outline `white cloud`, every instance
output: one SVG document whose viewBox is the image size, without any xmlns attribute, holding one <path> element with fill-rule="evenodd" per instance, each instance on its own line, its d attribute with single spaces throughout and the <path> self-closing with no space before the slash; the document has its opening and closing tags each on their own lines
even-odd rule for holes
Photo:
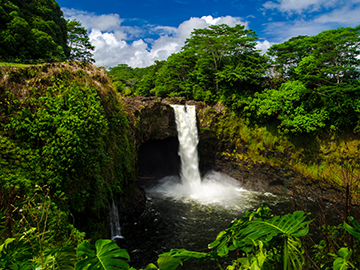
<svg viewBox="0 0 360 270">
<path fill-rule="evenodd" d="M 310 20 L 300 19 L 274 22 L 270 22 L 265 25 L 265 32 L 267 36 L 272 36 L 272 42 L 281 42 L 295 36 L 302 35 L 306 35 L 310 36 L 318 34 L 322 31 L 331 29 L 343 26 L 350 26 L 354 27 L 360 24 L 360 6 L 352 5 L 344 5 L 338 8 L 321 14 L 314 17 Z M 355 0 L 359 2 L 360 0 Z"/>
<path fill-rule="evenodd" d="M 352 6 L 354 7 L 347 6 L 341 7 L 343 8 L 333 10 L 333 11 L 319 16 L 315 19 L 314 20 L 315 23 L 325 23 L 323 24 L 332 23 L 337 23 L 343 25 L 356 26 L 360 24 L 360 7 L 358 6 Z M 357 1 L 360 2 L 360 0 Z"/>
<path fill-rule="evenodd" d="M 266 35 L 273 36 L 272 41 L 275 42 L 282 42 L 292 37 L 300 35 L 307 35 L 309 36 L 314 35 L 326 29 L 328 29 L 325 25 L 321 24 L 316 24 L 311 21 L 307 21 L 300 19 L 302 20 L 289 21 L 277 22 L 273 22 L 266 24 L 265 29 Z"/>
<path fill-rule="evenodd" d="M 62 8 L 62 10 L 66 19 L 75 19 L 81 22 L 83 26 L 87 29 L 91 29 L 95 28 L 101 31 L 110 31 L 119 30 L 122 22 L 125 20 L 123 19 L 117 14 L 96 15 L 95 13 L 89 13 L 89 12 L 72 9 Z"/>
<path fill-rule="evenodd" d="M 142 28 L 122 25 L 124 21 L 118 14 L 99 15 L 76 10 L 63 8 L 65 18 L 75 18 L 81 22 L 83 26 L 89 30 L 89 34 L 90 42 L 95 46 L 94 57 L 97 65 L 108 67 L 115 66 L 121 63 L 127 64 L 132 67 L 144 67 L 153 64 L 155 60 L 165 60 L 173 53 L 179 52 L 188 37 L 189 38 L 192 31 L 197 28 L 205 28 L 213 24 L 227 24 L 231 26 L 238 24 L 243 24 L 248 25 L 241 18 L 228 16 L 215 18 L 211 16 L 193 17 L 182 23 L 177 27 L 145 25 Z M 147 38 L 150 34 L 156 37 Z M 129 43 L 129 39 L 134 40 Z"/>
<path fill-rule="evenodd" d="M 261 50 L 262 55 L 263 54 L 274 44 L 268 41 L 269 40 L 265 40 L 263 41 L 258 41 L 256 45 L 256 49 L 259 50 Z"/>
<path fill-rule="evenodd" d="M 277 9 L 282 12 L 291 14 L 294 13 L 300 14 L 306 11 L 311 12 L 320 10 L 322 8 L 330 8 L 338 6 L 343 4 L 345 0 L 277 0 L 277 2 L 269 1 L 268 1 L 262 5 L 266 9 Z M 359 1 L 357 0 L 346 0 L 349 2 Z"/>
</svg>

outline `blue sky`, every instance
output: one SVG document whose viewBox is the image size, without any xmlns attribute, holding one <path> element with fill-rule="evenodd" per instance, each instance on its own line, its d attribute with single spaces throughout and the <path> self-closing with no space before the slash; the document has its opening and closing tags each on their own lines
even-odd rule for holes
<svg viewBox="0 0 360 270">
<path fill-rule="evenodd" d="M 150 65 L 156 60 L 164 60 L 170 55 L 179 51 L 194 28 L 203 28 L 213 24 L 225 23 L 233 26 L 240 23 L 255 30 L 259 37 L 257 48 L 264 52 L 273 44 L 282 42 L 294 36 L 303 35 L 313 35 L 325 30 L 345 26 L 355 26 L 360 25 L 360 0 L 272 0 L 268 1 L 256 0 L 142 0 L 135 1 L 124 0 L 57 0 L 64 13 L 64 17 L 68 19 L 77 19 L 88 29 L 91 42 L 95 47 L 94 56 L 97 65 L 109 67 L 124 63 L 134 67 L 144 67 Z"/>
</svg>

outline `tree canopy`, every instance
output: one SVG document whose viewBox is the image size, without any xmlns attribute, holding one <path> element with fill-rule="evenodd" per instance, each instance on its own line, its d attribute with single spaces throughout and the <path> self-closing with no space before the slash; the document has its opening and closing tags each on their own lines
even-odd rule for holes
<svg viewBox="0 0 360 270">
<path fill-rule="evenodd" d="M 204 100 L 208 102 L 213 102 L 221 100 L 228 104 L 234 101 L 238 96 L 255 89 L 260 82 L 261 78 L 265 73 L 267 65 L 267 58 L 262 55 L 255 49 L 257 36 L 254 30 L 245 29 L 245 25 L 238 25 L 231 27 L 225 24 L 219 25 L 212 25 L 208 28 L 202 29 L 195 29 L 180 52 L 172 55 L 158 72 L 158 77 L 154 92 L 161 95 L 182 96 L 198 100 Z"/>
<path fill-rule="evenodd" d="M 67 44 L 67 33 L 66 20 L 62 17 L 63 13 L 55 0 L 30 0 L 26 1 L 14 0 L 2 0 L 0 7 L 0 57 L 2 61 L 12 61 L 19 60 L 24 61 L 28 60 L 49 59 L 59 59 L 69 55 Z"/>
<path fill-rule="evenodd" d="M 268 116 L 273 115 L 283 124 L 279 125 L 284 127 L 285 119 L 288 126 L 285 130 L 297 133 L 318 131 L 321 127 L 327 127 L 333 130 L 354 129 L 358 131 L 359 127 L 360 73 L 360 26 L 355 27 L 343 27 L 324 31 L 314 36 L 301 36 L 295 37 L 283 43 L 274 45 L 268 50 L 268 54 L 274 59 L 273 65 L 285 80 L 301 82 L 302 88 L 301 92 L 297 91 L 299 83 L 288 83 L 277 90 L 269 91 L 256 95 L 251 104 L 245 110 L 259 110 L 257 114 L 261 116 L 261 111 L 267 111 Z M 293 109 L 284 113 L 286 106 L 277 111 L 277 116 L 266 108 L 277 94 L 283 95 L 287 102 L 292 102 Z M 293 91 L 302 97 L 298 101 L 293 100 Z M 281 100 L 273 100 L 280 106 Z"/>
<path fill-rule="evenodd" d="M 212 103 L 220 101 L 242 115 L 252 123 L 276 123 L 279 131 L 286 133 L 301 134 L 316 134 L 325 130 L 340 131 L 347 129 L 360 132 L 360 38 L 359 33 L 360 27 L 343 27 L 324 31 L 314 36 L 296 36 L 282 43 L 273 45 L 264 56 L 256 48 L 257 35 L 252 29 L 246 29 L 242 24 L 231 27 L 227 25 L 214 25 L 204 29 L 195 29 L 179 53 L 172 54 L 166 61 L 157 62 L 152 66 L 142 69 L 137 69 L 136 75 L 131 67 L 126 66 L 127 72 L 125 77 L 125 66 L 120 74 L 114 71 L 120 67 L 110 69 L 115 82 L 124 81 L 127 86 L 118 87 L 119 91 L 127 95 L 154 95 L 162 97 L 183 97 Z"/>
</svg>

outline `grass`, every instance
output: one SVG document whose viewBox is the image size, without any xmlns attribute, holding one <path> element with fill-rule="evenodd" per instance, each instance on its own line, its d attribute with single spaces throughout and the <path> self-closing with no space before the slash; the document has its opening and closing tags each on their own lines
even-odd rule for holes
<svg viewBox="0 0 360 270">
<path fill-rule="evenodd" d="M 13 63 L 4 62 L 0 62 L 0 66 L 4 66 L 17 67 L 22 67 L 33 66 L 35 65 L 29 64 Z"/>
</svg>

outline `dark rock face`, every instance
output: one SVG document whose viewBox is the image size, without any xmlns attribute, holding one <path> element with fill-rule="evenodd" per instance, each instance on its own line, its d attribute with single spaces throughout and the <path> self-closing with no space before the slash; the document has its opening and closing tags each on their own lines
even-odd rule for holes
<svg viewBox="0 0 360 270">
<path fill-rule="evenodd" d="M 180 175 L 180 158 L 178 154 L 179 143 L 177 137 L 171 137 L 161 140 L 153 140 L 143 143 L 140 147 L 138 154 L 138 169 L 137 174 L 139 179 L 146 178 L 161 178 L 170 175 Z"/>
<path fill-rule="evenodd" d="M 173 104 L 170 102 L 166 102 L 156 97 L 143 97 L 140 96 L 132 98 L 123 98 L 125 105 L 124 109 L 126 110 L 128 117 L 131 130 L 133 134 L 136 149 L 138 150 L 143 143 L 152 140 L 160 140 L 177 136 L 175 118 L 173 110 L 169 104 Z"/>
<path fill-rule="evenodd" d="M 243 137 L 239 136 L 240 130 L 236 129 L 231 132 L 226 128 L 232 127 L 231 113 L 220 103 L 210 106 L 202 102 L 192 101 L 187 101 L 181 98 L 163 99 L 156 97 L 135 97 L 133 98 L 124 98 L 125 108 L 127 112 L 138 155 L 138 162 L 137 175 L 138 179 L 155 178 L 179 174 L 180 168 L 180 162 L 178 154 L 178 143 L 174 111 L 169 104 L 195 105 L 197 115 L 199 142 L 198 148 L 200 164 L 200 170 L 202 175 L 211 170 L 220 171 L 238 180 L 243 187 L 254 190 L 282 194 L 297 195 L 306 194 L 306 197 L 320 198 L 334 202 L 339 193 L 323 187 L 319 185 L 318 181 L 303 175 L 289 164 L 278 162 L 267 163 L 253 160 L 249 148 L 249 143 Z M 282 154 L 275 149 L 271 154 L 280 161 L 291 157 L 289 148 Z M 270 152 L 265 149 L 257 153 L 266 158 Z"/>
<path fill-rule="evenodd" d="M 207 107 L 206 103 L 194 101 L 187 101 L 178 98 L 168 99 L 163 99 L 156 97 L 143 97 L 140 96 L 132 98 L 123 98 L 134 139 L 138 155 L 137 178 L 160 178 L 169 175 L 179 175 L 180 171 L 180 158 L 178 155 L 178 143 L 174 111 L 170 104 L 195 105 L 197 110 Z M 200 160 L 200 169 L 203 173 L 209 170 L 215 165 L 215 158 L 216 142 L 211 139 L 214 135 L 206 131 L 202 133 L 199 132 L 200 140 L 199 146 Z M 201 136 L 207 139 L 202 140 Z"/>
<path fill-rule="evenodd" d="M 160 178 L 169 175 L 178 175 L 180 170 L 180 159 L 178 155 L 178 143 L 174 111 L 169 104 L 196 105 L 198 127 L 199 143 L 198 148 L 200 164 L 199 165 L 201 173 L 204 174 L 211 170 L 221 171 L 238 180 L 244 187 L 255 190 L 266 191 L 277 193 L 282 193 L 290 188 L 292 180 L 299 176 L 294 174 L 290 171 L 286 171 L 279 166 L 272 166 L 268 164 L 254 162 L 249 159 L 245 160 L 237 160 L 229 156 L 222 156 L 221 153 L 226 152 L 231 153 L 235 147 L 235 142 L 229 138 L 219 138 L 214 129 L 214 124 L 218 124 L 221 115 L 226 113 L 225 107 L 220 104 L 209 106 L 202 102 L 192 101 L 186 101 L 182 99 L 175 98 L 171 99 L 163 99 L 156 97 L 142 97 L 138 96 L 133 98 L 124 98 L 125 108 L 128 113 L 128 117 L 135 141 L 138 157 L 138 162 L 137 175 L 138 179 L 155 178 Z M 246 152 L 246 145 L 242 149 Z M 241 146 L 237 145 L 238 151 Z"/>
</svg>

